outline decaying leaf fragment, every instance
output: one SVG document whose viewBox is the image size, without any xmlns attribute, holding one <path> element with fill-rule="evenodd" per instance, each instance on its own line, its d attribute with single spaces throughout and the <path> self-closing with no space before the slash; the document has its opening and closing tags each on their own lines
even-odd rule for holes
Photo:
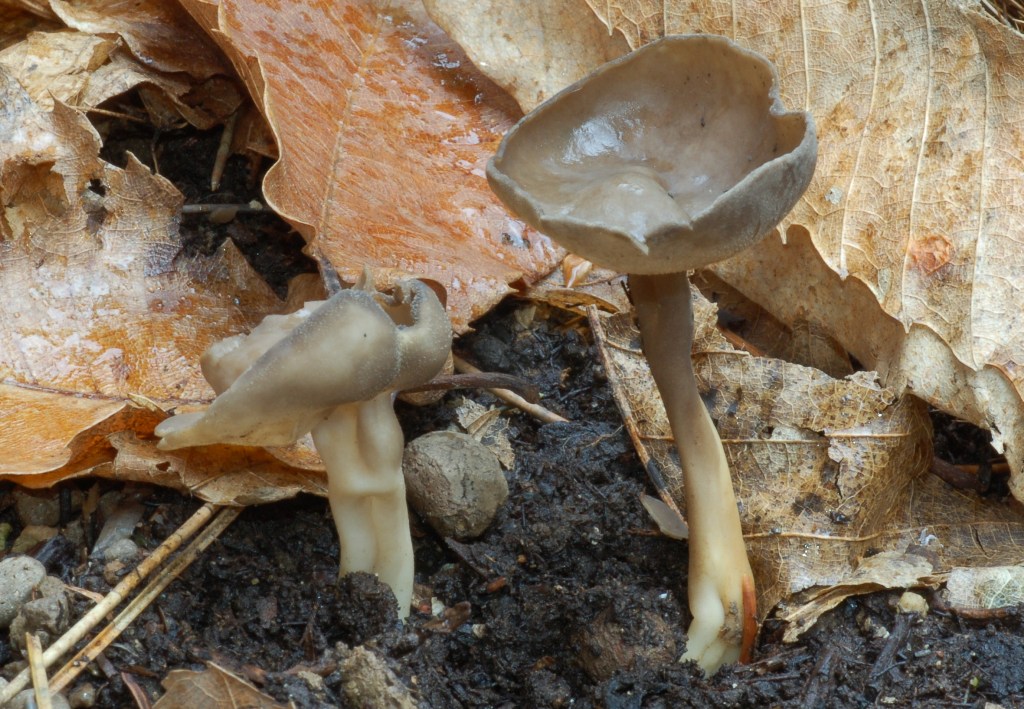
<svg viewBox="0 0 1024 709">
<path fill-rule="evenodd" d="M 958 609 L 973 610 L 986 610 L 1021 605 L 1024 601 L 1024 565 L 971 568 L 955 568 L 950 572 L 946 582 L 946 600 L 949 605 Z"/>
<path fill-rule="evenodd" d="M 903 552 L 887 551 L 862 559 L 856 569 L 840 582 L 810 594 L 810 598 L 797 608 L 781 616 L 788 623 L 783 640 L 787 642 L 794 642 L 801 634 L 812 626 L 823 613 L 837 606 L 844 600 L 852 596 L 888 589 L 900 589 L 936 584 L 932 578 L 933 566 L 925 557 Z"/>
<path fill-rule="evenodd" d="M 69 27 L 53 31 L 51 22 L 39 22 L 39 28 L 11 41 L 0 52 L 0 63 L 18 80 L 40 107 L 49 110 L 54 99 L 82 109 L 93 108 L 109 99 L 136 88 L 155 123 L 164 128 L 181 123 L 182 118 L 203 130 L 219 124 L 239 108 L 243 97 L 220 54 L 190 18 L 174 4 L 147 1 L 132 3 L 63 2 L 54 0 L 50 5 Z"/>
<path fill-rule="evenodd" d="M 238 676 L 212 662 L 207 662 L 207 669 L 200 672 L 188 670 L 171 670 L 161 683 L 167 692 L 153 705 L 155 709 L 193 709 L 197 707 L 208 707 L 212 709 L 235 709 L 241 707 L 252 709 L 286 709 L 294 704 L 284 704 L 277 702 Z"/>
</svg>

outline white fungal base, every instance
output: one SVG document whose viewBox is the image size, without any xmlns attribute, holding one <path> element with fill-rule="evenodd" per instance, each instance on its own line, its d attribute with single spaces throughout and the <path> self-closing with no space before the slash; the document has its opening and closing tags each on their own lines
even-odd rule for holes
<svg viewBox="0 0 1024 709">
<path fill-rule="evenodd" d="M 392 589 L 398 602 L 399 616 L 403 618 L 409 615 L 413 588 L 414 562 L 402 468 L 403 435 L 393 409 L 391 393 L 384 393 L 367 402 L 339 406 L 330 416 L 313 428 L 312 437 L 327 469 L 329 503 L 339 536 L 340 552 L 340 575 L 361 571 L 375 574 Z"/>
<path fill-rule="evenodd" d="M 717 431 L 698 397 L 693 404 L 687 430 L 674 433 L 680 452 L 686 489 L 687 517 L 690 528 L 688 596 L 693 620 L 688 630 L 687 649 L 681 660 L 694 660 L 710 675 L 722 665 L 740 659 L 746 621 L 753 622 L 754 604 L 752 573 L 747 557 L 729 470 Z"/>
</svg>

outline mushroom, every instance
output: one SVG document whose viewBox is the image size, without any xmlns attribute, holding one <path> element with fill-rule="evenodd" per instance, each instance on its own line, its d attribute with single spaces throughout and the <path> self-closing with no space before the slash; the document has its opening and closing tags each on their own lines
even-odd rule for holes
<svg viewBox="0 0 1024 709">
<path fill-rule="evenodd" d="M 759 241 L 789 212 L 808 186 L 816 163 L 817 144 L 813 120 L 808 113 L 786 111 L 779 98 L 777 75 L 769 60 L 720 36 L 668 36 L 607 64 L 537 107 L 508 132 L 486 170 L 493 191 L 516 213 L 535 228 L 598 265 L 626 272 L 639 324 L 643 350 L 664 403 L 683 468 L 686 510 L 690 530 L 688 595 L 692 617 L 684 660 L 694 660 L 707 672 L 749 655 L 757 628 L 754 588 L 728 465 L 719 436 L 697 390 L 690 354 L 693 334 L 689 271 L 723 259 Z"/>
<path fill-rule="evenodd" d="M 160 423 L 155 430 L 161 450 L 215 444 L 286 446 L 309 432 L 327 470 L 329 501 L 340 541 L 340 575 L 356 571 L 373 572 L 396 593 L 401 618 L 408 615 L 413 588 L 413 556 L 402 467 L 403 435 L 393 409 L 393 392 L 427 382 L 441 370 L 450 351 L 452 330 L 443 306 L 428 285 L 414 279 L 396 284 L 390 297 L 377 292 L 365 277 L 363 283 L 323 301 L 309 302 L 293 314 L 268 316 L 250 334 L 233 337 L 213 345 L 201 358 L 202 371 L 218 395 L 206 411 L 176 415 Z"/>
</svg>

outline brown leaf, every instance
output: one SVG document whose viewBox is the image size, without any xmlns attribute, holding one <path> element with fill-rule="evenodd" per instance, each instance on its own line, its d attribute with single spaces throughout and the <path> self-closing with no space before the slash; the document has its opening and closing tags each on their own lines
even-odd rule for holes
<svg viewBox="0 0 1024 709">
<path fill-rule="evenodd" d="M 6 304 L 0 323 L 0 410 L 16 415 L 0 429 L 0 475 L 17 476 L 22 484 L 41 485 L 113 460 L 116 451 L 107 436 L 124 429 L 147 435 L 164 415 L 158 410 L 213 397 L 195 362 L 212 342 L 252 327 L 264 315 L 281 305 L 231 245 L 212 257 L 183 255 L 177 220 L 183 197 L 166 180 L 152 174 L 132 157 L 123 171 L 98 159 L 99 138 L 83 116 L 58 102 L 51 113 L 40 110 L 17 83 L 0 68 L 0 134 L 16 136 L 16 140 L 0 143 L 0 192 L 7 207 L 0 222 L 0 296 Z M 157 411 L 136 404 L 138 394 L 156 402 Z"/>
<path fill-rule="evenodd" d="M 312 1 L 280 3 L 263 0 L 226 0 L 217 6 L 197 0 L 184 3 L 226 51 L 272 125 L 282 156 L 265 178 L 264 191 L 269 203 L 309 239 L 311 253 L 330 262 L 344 278 L 355 280 L 365 263 L 377 269 L 382 283 L 401 273 L 430 278 L 448 289 L 448 307 L 457 332 L 511 291 L 510 284 L 529 284 L 557 264 L 563 252 L 507 214 L 487 187 L 483 169 L 502 135 L 518 116 L 516 106 L 470 64 L 461 50 L 427 19 L 417 3 L 352 0 L 327 4 Z"/>
<path fill-rule="evenodd" d="M 35 103 L 43 109 L 52 109 L 54 99 L 70 103 L 82 92 L 94 71 L 107 62 L 118 44 L 115 40 L 83 33 L 65 32 L 33 32 L 24 39 L 0 52 L 0 62 L 21 84 Z"/>
<path fill-rule="evenodd" d="M 734 350 L 717 331 L 714 308 L 701 298 L 695 302 L 694 363 L 700 389 L 718 426 L 733 475 L 752 566 L 757 580 L 759 613 L 767 615 L 778 602 L 801 590 L 844 584 L 862 558 L 874 550 L 902 551 L 926 539 L 942 571 L 956 566 L 1023 561 L 1024 521 L 1018 506 L 994 506 L 954 490 L 927 472 L 930 465 L 930 425 L 922 403 L 877 385 L 873 373 L 862 372 L 837 380 L 818 370 Z M 682 477 L 665 414 L 639 345 L 639 334 L 628 314 L 604 316 L 591 309 L 591 319 L 613 391 L 644 464 L 655 480 L 662 480 L 667 502 L 683 509 Z"/>
<path fill-rule="evenodd" d="M 219 50 L 206 36 L 178 3 L 159 0 L 135 0 L 131 2 L 110 2 L 106 0 L 76 0 L 70 3 L 63 0 L 48 0 L 52 9 L 69 27 L 91 34 L 113 34 L 122 37 L 135 56 L 145 65 L 165 73 L 184 72 L 196 79 L 206 79 L 231 72 Z"/>
<path fill-rule="evenodd" d="M 206 501 L 221 505 L 257 505 L 290 498 L 301 492 L 327 496 L 327 481 L 324 472 L 288 466 L 273 455 L 271 449 L 230 446 L 210 446 L 171 452 L 157 450 L 155 439 L 140 439 L 130 431 L 121 431 L 107 437 L 117 452 L 114 462 L 95 468 L 92 474 L 119 480 L 131 480 L 175 488 Z"/>
<path fill-rule="evenodd" d="M 571 0 L 560 2 L 503 2 L 499 0 L 425 0 L 424 4 L 432 19 L 466 50 L 471 60 L 500 86 L 514 96 L 525 111 L 568 85 L 582 78 L 597 66 L 627 53 L 630 48 L 622 34 L 610 31 L 583 0 Z"/>
<path fill-rule="evenodd" d="M 208 662 L 206 670 L 199 672 L 188 670 L 171 670 L 162 683 L 167 692 L 153 705 L 154 709 L 194 709 L 198 707 L 213 709 L 284 709 L 294 705 L 278 703 L 241 678 L 214 663 Z"/>
<path fill-rule="evenodd" d="M 242 98 L 236 83 L 226 75 L 231 70 L 188 15 L 178 10 L 167 12 L 165 3 L 76 4 L 72 6 L 54 3 L 71 25 L 91 31 L 50 30 L 53 23 L 37 21 L 12 24 L 10 40 L 1 44 L 0 61 L 43 109 L 51 110 L 54 99 L 81 108 L 93 108 L 111 98 L 137 88 L 156 125 L 163 128 L 179 125 L 182 118 L 203 130 L 219 124 L 239 108 Z M 206 50 L 182 51 L 182 47 L 204 45 Z M 125 47 L 125 40 L 139 50 L 135 55 Z M 160 61 L 164 55 L 181 60 Z"/>
<path fill-rule="evenodd" d="M 56 17 L 45 0 L 10 0 L 0 5 L 0 51 L 20 41 L 29 33 L 35 31 L 48 31 L 56 29 L 63 25 Z"/>
</svg>

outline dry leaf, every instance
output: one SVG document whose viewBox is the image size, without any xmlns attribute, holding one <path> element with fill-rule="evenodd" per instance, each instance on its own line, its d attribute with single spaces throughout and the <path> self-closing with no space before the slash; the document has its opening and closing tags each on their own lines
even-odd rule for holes
<svg viewBox="0 0 1024 709">
<path fill-rule="evenodd" d="M 518 118 L 515 105 L 468 63 L 460 48 L 431 23 L 416 3 L 355 0 L 325 4 L 313 1 L 281 3 L 264 0 L 225 0 L 218 5 L 200 0 L 189 0 L 184 4 L 228 53 L 276 133 L 281 157 L 265 178 L 264 193 L 269 203 L 308 238 L 312 255 L 327 260 L 344 278 L 355 279 L 365 263 L 377 269 L 383 283 L 402 273 L 430 278 L 444 285 L 454 326 L 459 333 L 511 290 L 510 284 L 529 284 L 557 264 L 563 252 L 507 214 L 487 187 L 483 167 L 506 129 Z"/>
<path fill-rule="evenodd" d="M 207 669 L 201 672 L 186 670 L 171 670 L 162 683 L 167 692 L 153 705 L 153 709 L 195 709 L 199 707 L 206 709 L 286 709 L 295 705 L 278 703 L 238 676 L 211 662 L 207 662 Z"/>
<path fill-rule="evenodd" d="M 781 617 L 789 624 L 784 634 L 784 642 L 794 642 L 801 634 L 812 626 L 822 614 L 835 607 L 848 597 L 890 589 L 902 589 L 930 584 L 935 585 L 932 575 L 932 565 L 926 558 L 914 554 L 890 551 L 880 553 L 862 560 L 851 574 L 840 582 L 811 595 L 810 600 L 792 611 L 784 613 Z"/>
<path fill-rule="evenodd" d="M 109 59 L 118 44 L 115 40 L 83 33 L 62 31 L 58 32 L 32 32 L 23 40 L 0 52 L 0 62 L 24 87 L 33 101 L 43 109 L 51 110 L 55 98 L 66 103 L 72 103 L 89 81 L 92 74 Z"/>
<path fill-rule="evenodd" d="M 501 416 L 501 410 L 496 408 L 487 408 L 468 398 L 462 398 L 458 403 L 455 411 L 458 422 L 465 432 L 484 445 L 493 453 L 504 470 L 512 470 L 515 465 L 515 451 L 508 437 L 508 421 Z"/>
<path fill-rule="evenodd" d="M 997 567 L 965 568 L 956 568 L 951 571 L 946 582 L 946 602 L 953 608 L 971 610 L 986 610 L 1021 605 L 1024 601 L 1024 566 L 999 566 Z"/>
<path fill-rule="evenodd" d="M 161 128 L 175 127 L 183 118 L 200 129 L 208 129 L 221 123 L 240 106 L 242 98 L 234 81 L 222 76 L 211 77 L 199 83 L 182 73 L 167 74 L 140 63 L 126 52 L 116 41 L 84 33 L 63 31 L 49 33 L 33 32 L 24 40 L 0 52 L 0 62 L 22 85 L 40 108 L 51 111 L 55 99 L 81 109 L 93 108 L 113 97 L 138 89 L 155 125 Z"/>
<path fill-rule="evenodd" d="M 327 475 L 321 470 L 311 470 L 289 466 L 273 455 L 274 449 L 267 449 L 232 446 L 209 446 L 172 452 L 157 450 L 154 439 L 139 439 L 132 431 L 120 431 L 107 437 L 117 452 L 113 462 L 95 467 L 89 474 L 120 480 L 131 480 L 174 488 L 208 502 L 221 505 L 250 505 L 263 504 L 293 497 L 299 493 L 310 493 L 327 497 Z"/>
<path fill-rule="evenodd" d="M 671 506 L 660 499 L 643 494 L 640 499 L 641 503 L 657 526 L 662 534 L 670 538 L 680 540 L 687 540 L 689 536 L 688 525 L 675 506 Z"/>
<path fill-rule="evenodd" d="M 0 50 L 5 49 L 9 46 L 23 40 L 31 31 L 49 31 L 59 29 L 62 25 L 52 12 L 45 0 L 9 0 L 4 3 L 0 3 Z"/>
<path fill-rule="evenodd" d="M 1017 504 L 995 506 L 952 489 L 927 472 L 930 465 L 930 425 L 922 403 L 877 385 L 871 372 L 835 379 L 815 369 L 736 351 L 717 330 L 714 308 L 701 297 L 695 301 L 695 368 L 700 390 L 719 429 L 734 478 L 746 539 L 757 584 L 759 613 L 766 616 L 778 602 L 804 589 L 842 585 L 869 551 L 901 551 L 927 537 L 940 569 L 979 563 L 1016 563 L 1024 558 L 1024 519 Z M 616 399 L 645 466 L 666 493 L 665 502 L 684 508 L 681 473 L 665 414 L 639 345 L 639 334 L 628 315 L 601 315 L 591 309 L 591 320 Z"/>
<path fill-rule="evenodd" d="M 630 48 L 621 34 L 610 32 L 583 0 L 563 2 L 502 2 L 498 0 L 424 0 L 424 4 L 432 19 L 466 50 L 471 60 L 500 86 L 514 96 L 525 111 L 562 88 L 582 78 L 597 66 L 627 53 Z"/>
<path fill-rule="evenodd" d="M 183 72 L 196 79 L 207 79 L 213 76 L 229 74 L 230 70 L 216 45 L 210 41 L 178 3 L 159 0 L 134 0 L 130 2 L 111 2 L 107 0 L 48 0 L 53 11 L 70 27 L 86 33 L 101 35 L 117 35 L 124 39 L 134 56 L 147 66 L 164 73 Z"/>
<path fill-rule="evenodd" d="M 200 354 L 214 341 L 252 327 L 261 317 L 281 305 L 230 244 L 213 257 L 184 256 L 177 228 L 182 197 L 173 186 L 131 158 L 123 171 L 98 159 L 99 138 L 83 116 L 58 102 L 51 113 L 40 110 L 17 83 L 0 68 L 0 133 L 16 139 L 0 143 L 0 194 L 6 207 L 0 220 L 0 294 L 7 305 L 0 319 L 0 410 L 4 411 L 4 425 L 0 427 L 0 474 L 28 485 L 43 485 L 112 460 L 116 452 L 107 436 L 125 429 L 147 435 L 170 407 L 212 399 L 212 392 L 195 366 Z M 138 394 L 156 403 L 159 409 L 136 404 Z"/>
<path fill-rule="evenodd" d="M 812 111 L 818 125 L 819 161 L 815 178 L 803 199 L 780 230 L 789 248 L 774 238 L 716 269 L 717 273 L 790 326 L 801 319 L 825 327 L 865 365 L 882 373 L 887 386 L 908 390 L 940 408 L 991 430 L 996 448 L 1004 448 L 1013 471 L 1013 494 L 1024 498 L 1024 368 L 1024 263 L 1018 241 L 1024 224 L 1024 178 L 1017 159 L 1024 149 L 1024 125 L 1017 118 L 1024 110 L 1024 44 L 1021 36 L 984 13 L 977 2 L 776 4 L 627 0 L 615 3 L 589 2 L 598 17 L 635 47 L 665 34 L 700 32 L 722 34 L 768 56 L 778 67 L 784 104 Z M 519 22 L 507 21 L 512 42 L 526 46 L 539 31 L 534 3 L 517 3 Z M 489 19 L 482 13 L 464 13 L 455 32 L 479 54 Z M 526 56 L 514 72 L 523 85 L 541 71 L 556 71 Z M 571 56 L 586 49 L 572 32 L 557 37 L 563 47 L 547 56 Z M 578 0 L 562 0 L 560 7 L 578 8 Z"/>
<path fill-rule="evenodd" d="M 54 99 L 81 108 L 93 108 L 111 98 L 137 88 L 157 127 L 168 128 L 179 124 L 182 118 L 204 130 L 219 124 L 237 110 L 243 99 L 235 82 L 227 76 L 231 71 L 216 49 L 185 12 L 171 4 L 150 1 L 127 4 L 90 2 L 69 4 L 54 0 L 53 7 L 70 26 L 84 31 L 50 31 L 52 23 L 38 20 L 13 26 L 12 31 L 20 29 L 22 36 L 12 34 L 0 55 L 0 61 L 42 109 L 51 110 Z"/>
</svg>

